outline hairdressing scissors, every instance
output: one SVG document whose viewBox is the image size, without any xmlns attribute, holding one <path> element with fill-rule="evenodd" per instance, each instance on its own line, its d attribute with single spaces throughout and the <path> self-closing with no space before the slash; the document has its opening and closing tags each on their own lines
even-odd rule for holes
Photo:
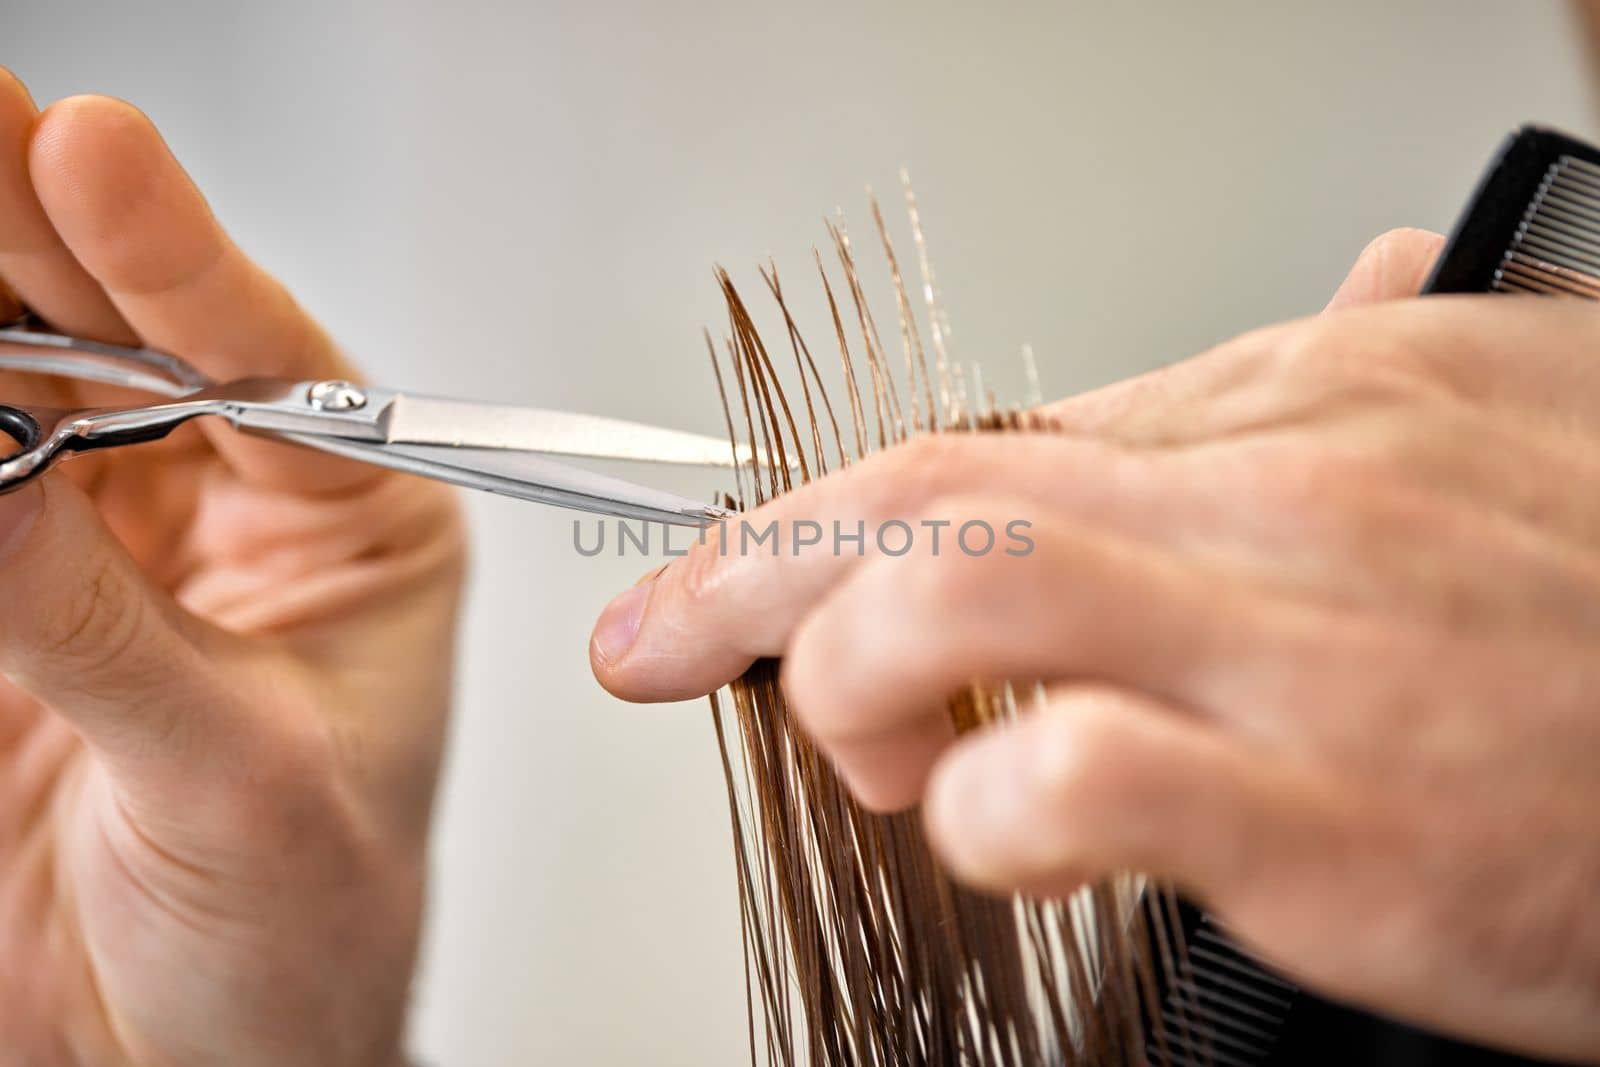
<svg viewBox="0 0 1600 1067">
<path fill-rule="evenodd" d="M 0 434 L 13 438 L 21 449 L 0 457 L 0 494 L 21 487 L 67 455 L 159 439 L 190 419 L 207 416 L 223 417 L 241 431 L 264 435 L 355 460 L 517 498 L 613 516 L 682 525 L 703 525 L 728 515 L 725 509 L 586 470 L 548 457 L 557 456 L 636 460 L 729 468 L 764 459 L 758 451 L 717 438 L 584 414 L 462 401 L 393 391 L 341 380 L 241 379 L 219 383 L 175 356 L 153 350 L 120 347 L 44 331 L 26 321 L 0 329 L 0 368 L 116 385 L 153 393 L 165 399 L 139 406 L 66 409 L 0 403 Z"/>
</svg>

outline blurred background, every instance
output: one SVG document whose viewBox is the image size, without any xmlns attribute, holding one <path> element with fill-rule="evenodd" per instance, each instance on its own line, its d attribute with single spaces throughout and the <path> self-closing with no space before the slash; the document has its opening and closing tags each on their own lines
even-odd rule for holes
<svg viewBox="0 0 1600 1067">
<path fill-rule="evenodd" d="M 961 358 L 978 359 L 1002 396 L 1021 400 L 1020 344 L 1036 348 L 1046 395 L 1061 395 L 1169 362 L 1254 325 L 1317 310 L 1368 238 L 1398 224 L 1447 229 L 1499 137 L 1529 118 L 1594 135 L 1580 39 L 1561 2 L 1351 0 L 1320 4 L 810 2 L 806 4 L 276 0 L 272 3 L 3 0 L 0 56 L 45 100 L 89 90 L 128 97 L 153 115 L 240 241 L 287 281 L 377 379 L 393 386 L 582 409 L 716 433 L 722 423 L 699 331 L 723 318 L 709 266 L 720 261 L 754 294 L 755 264 L 770 253 L 788 274 L 802 325 L 820 342 L 832 326 L 807 274 L 822 215 L 841 205 L 867 244 L 866 182 L 880 188 L 899 234 L 898 168 L 912 171 Z M 746 1063 L 744 997 L 727 813 L 705 705 L 629 708 L 601 692 L 586 666 L 587 629 L 609 594 L 647 569 L 645 559 L 578 556 L 569 513 L 475 495 L 476 566 L 463 634 L 458 708 L 439 816 L 431 913 L 413 1028 L 413 1050 L 431 1063 L 732 1064 Z M 864 268 L 884 303 L 880 256 L 868 251 Z M 891 303 L 878 316 L 894 344 Z"/>
</svg>

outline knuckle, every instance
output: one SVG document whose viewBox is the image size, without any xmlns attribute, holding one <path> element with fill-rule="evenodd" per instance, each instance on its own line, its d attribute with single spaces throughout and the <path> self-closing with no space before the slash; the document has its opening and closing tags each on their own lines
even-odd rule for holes
<svg viewBox="0 0 1600 1067">
<path fill-rule="evenodd" d="M 1292 388 L 1292 395 L 1315 406 L 1312 413 L 1330 414 L 1359 409 L 1371 410 L 1411 406 L 1419 400 L 1436 397 L 1444 386 L 1437 366 L 1418 339 L 1403 331 L 1373 329 L 1371 322 L 1330 317 L 1311 320 L 1278 348 L 1274 362 L 1277 377 Z"/>
<path fill-rule="evenodd" d="M 1062 810 L 1087 811 L 1103 807 L 1122 761 L 1123 731 L 1112 708 L 1097 700 L 1074 700 L 1052 706 L 1039 721 L 1034 742 L 1033 784 L 1042 802 L 1048 807 Z"/>
<path fill-rule="evenodd" d="M 1433 361 L 1422 347 L 1405 337 L 1369 337 L 1364 344 L 1353 339 L 1350 344 L 1357 358 L 1345 360 L 1341 367 L 1342 373 L 1333 380 L 1332 398 L 1349 407 L 1362 407 L 1370 410 L 1404 408 L 1439 395 L 1444 384 Z"/>
<path fill-rule="evenodd" d="M 38 638 L 37 651 L 46 659 L 67 663 L 80 670 L 107 666 L 125 658 L 141 627 L 143 611 L 139 599 L 131 596 L 115 562 L 108 557 L 98 556 L 86 564 L 86 570 L 62 595 L 54 610 L 45 616 Z"/>
<path fill-rule="evenodd" d="M 898 445 L 886 455 L 882 468 L 885 503 L 894 509 L 916 508 L 940 497 L 958 487 L 981 483 L 980 470 L 986 465 L 971 446 L 972 439 L 962 435 L 930 434 L 913 438 Z"/>
<path fill-rule="evenodd" d="M 1257 514 L 1269 516 L 1274 525 L 1286 525 L 1300 536 L 1318 538 L 1365 522 L 1401 491 L 1391 465 L 1373 457 L 1347 453 L 1308 442 L 1272 442 L 1247 453 L 1231 480 L 1244 498 L 1253 501 Z"/>
<path fill-rule="evenodd" d="M 926 555 L 886 561 L 877 566 L 883 577 L 885 602 L 898 600 L 907 606 L 905 610 L 929 617 L 940 617 L 975 608 L 983 597 L 992 590 L 991 570 L 985 556 L 969 556 L 957 550 L 943 551 L 936 557 Z"/>
<path fill-rule="evenodd" d="M 1293 394 L 1297 398 L 1321 393 L 1328 386 L 1339 380 L 1337 376 L 1351 367 L 1360 368 L 1361 361 L 1353 358 L 1347 350 L 1352 338 L 1338 318 L 1318 318 L 1305 323 L 1303 328 L 1282 338 L 1263 362 L 1263 372 L 1278 382 L 1295 387 Z"/>
<path fill-rule="evenodd" d="M 676 571 L 676 593 L 681 605 L 691 610 L 712 600 L 721 582 L 724 538 L 728 536 L 728 528 L 719 523 L 705 530 L 705 536 L 692 545 L 685 556 L 670 569 Z"/>
</svg>

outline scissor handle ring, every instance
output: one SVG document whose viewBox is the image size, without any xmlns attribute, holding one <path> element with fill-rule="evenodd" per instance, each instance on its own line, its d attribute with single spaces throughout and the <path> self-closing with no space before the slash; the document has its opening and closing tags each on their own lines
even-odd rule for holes
<svg viewBox="0 0 1600 1067">
<path fill-rule="evenodd" d="M 0 432 L 14 440 L 19 446 L 16 451 L 0 454 L 0 462 L 36 448 L 41 440 L 43 432 L 39 422 L 29 412 L 8 405 L 0 404 Z"/>
</svg>

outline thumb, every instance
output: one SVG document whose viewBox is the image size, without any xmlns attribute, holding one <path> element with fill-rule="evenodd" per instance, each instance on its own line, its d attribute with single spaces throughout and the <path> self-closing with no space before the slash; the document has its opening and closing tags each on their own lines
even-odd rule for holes
<svg viewBox="0 0 1600 1067">
<path fill-rule="evenodd" d="M 226 730 L 238 698 L 229 694 L 219 662 L 224 634 L 182 610 L 170 595 L 149 580 L 108 529 L 88 498 L 67 480 L 53 477 L 0 497 L 0 641 L 0 672 L 19 688 L 68 720 L 89 745 L 116 763 L 148 763 L 192 756 L 196 732 Z"/>
<path fill-rule="evenodd" d="M 1445 243 L 1444 237 L 1431 231 L 1409 228 L 1389 230 L 1374 239 L 1363 249 L 1355 264 L 1326 307 L 1324 312 L 1418 295 Z"/>
</svg>

